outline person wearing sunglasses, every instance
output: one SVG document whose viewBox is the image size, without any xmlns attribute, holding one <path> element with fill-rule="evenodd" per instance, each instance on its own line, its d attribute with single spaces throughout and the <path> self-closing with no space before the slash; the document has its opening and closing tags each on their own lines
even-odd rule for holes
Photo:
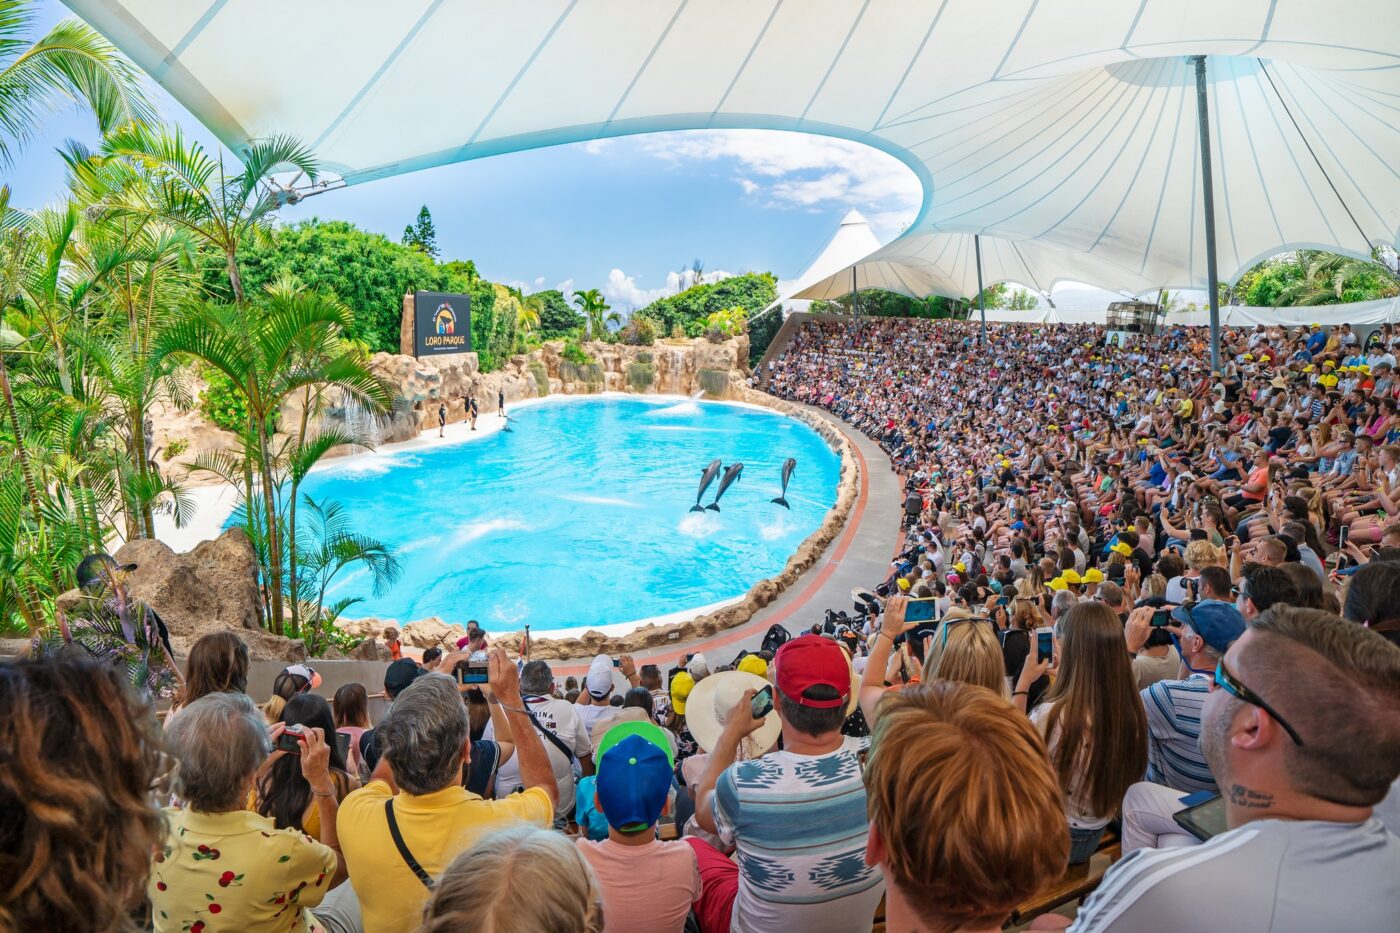
<svg viewBox="0 0 1400 933">
<path fill-rule="evenodd" d="M 1256 619 L 1216 664 L 1202 715 L 1202 747 L 1224 797 L 1227 830 L 1192 848 L 1135 851 L 1112 867 L 1069 929 L 1076 932 L 1216 929 L 1244 933 L 1287 930 L 1392 931 L 1400 914 L 1400 841 L 1374 813 L 1400 775 L 1400 649 L 1376 633 L 1323 611 L 1276 606 Z M 1054 929 L 1064 921 L 1049 918 L 1032 929 Z"/>
</svg>

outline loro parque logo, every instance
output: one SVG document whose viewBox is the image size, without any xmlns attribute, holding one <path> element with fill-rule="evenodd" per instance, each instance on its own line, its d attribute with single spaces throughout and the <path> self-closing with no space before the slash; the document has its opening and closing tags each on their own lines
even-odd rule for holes
<svg viewBox="0 0 1400 933">
<path fill-rule="evenodd" d="M 449 303 L 444 302 L 437 307 L 434 317 L 435 330 L 438 335 L 454 335 L 457 321 L 455 312 Z"/>
</svg>

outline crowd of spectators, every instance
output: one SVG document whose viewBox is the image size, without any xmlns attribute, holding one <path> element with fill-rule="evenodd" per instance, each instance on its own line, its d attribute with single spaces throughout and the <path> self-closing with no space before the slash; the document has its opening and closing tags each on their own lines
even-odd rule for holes
<svg viewBox="0 0 1400 933">
<path fill-rule="evenodd" d="M 794 638 L 783 629 L 733 659 L 694 653 L 672 667 L 598 655 L 581 678 L 559 678 L 546 660 L 510 657 L 474 625 L 460 643 L 417 653 L 394 636 L 382 684 L 329 687 L 311 664 L 288 665 L 261 704 L 248 696 L 249 650 L 229 631 L 201 637 L 170 688 L 73 639 L 0 666 L 0 930 L 312 931 L 638 931 L 868 931 L 987 931 L 1000 929 L 1028 900 L 1109 847 L 1122 855 L 1083 904 L 1033 919 L 1033 930 L 1393 930 L 1400 892 L 1400 529 L 1388 520 L 1400 495 L 1400 427 L 1390 346 L 1364 346 L 1346 330 L 1227 332 L 1225 369 L 1210 374 L 1202 333 L 1180 329 L 1118 347 L 1099 328 L 995 326 L 985 347 L 967 322 L 869 320 L 808 324 L 762 377 L 774 393 L 828 408 L 881 443 L 906 486 L 904 540 L 885 580 L 874 580 L 856 615 L 831 616 Z"/>
</svg>

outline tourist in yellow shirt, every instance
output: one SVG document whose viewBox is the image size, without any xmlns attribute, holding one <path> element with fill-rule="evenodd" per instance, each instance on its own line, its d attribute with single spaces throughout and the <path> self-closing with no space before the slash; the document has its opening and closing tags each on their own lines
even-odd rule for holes
<svg viewBox="0 0 1400 933">
<path fill-rule="evenodd" d="M 485 832 L 517 821 L 551 826 L 557 790 L 553 772 L 541 738 L 524 710 L 516 667 L 499 647 L 490 653 L 489 680 L 493 700 L 504 708 L 514 741 L 525 791 L 500 800 L 485 800 L 462 787 L 462 770 L 469 760 L 470 736 L 467 712 L 454 680 L 442 673 L 422 676 L 400 694 L 376 731 L 384 753 L 367 786 L 350 794 L 340 806 L 337 831 L 360 908 L 365 933 L 408 933 L 419 929 L 431 881 Z"/>
<path fill-rule="evenodd" d="M 268 734 L 261 716 L 245 693 L 221 692 L 207 695 L 184 708 L 165 731 L 168 749 L 177 761 L 176 792 L 185 805 L 166 809 L 167 836 L 155 856 L 148 887 L 155 932 L 216 933 L 220 931 L 296 933 L 312 930 L 308 909 L 318 905 L 337 879 L 339 859 L 332 846 L 313 840 L 298 830 L 277 829 L 272 819 L 244 809 L 257 771 L 268 754 Z M 329 749 L 318 730 L 310 730 L 303 741 L 301 764 L 325 825 L 336 824 L 335 791 L 328 772 Z"/>
</svg>

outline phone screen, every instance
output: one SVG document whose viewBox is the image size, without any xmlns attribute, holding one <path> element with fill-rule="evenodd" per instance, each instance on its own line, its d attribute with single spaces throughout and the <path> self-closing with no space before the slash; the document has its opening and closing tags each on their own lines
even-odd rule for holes
<svg viewBox="0 0 1400 933">
<path fill-rule="evenodd" d="M 937 609 L 937 598 L 932 598 L 910 599 L 906 606 L 905 617 L 905 622 L 922 622 L 934 619 Z"/>
<path fill-rule="evenodd" d="M 489 683 L 488 664 L 484 662 L 463 661 L 457 664 L 454 671 L 459 682 L 464 685 L 477 685 Z"/>
<path fill-rule="evenodd" d="M 1159 609 L 1154 612 L 1150 622 L 1151 627 L 1161 627 L 1170 625 L 1172 622 L 1171 615 L 1171 611 L 1166 609 Z"/>
<path fill-rule="evenodd" d="M 350 735 L 346 733 L 336 732 L 336 740 L 342 760 L 348 760 L 350 747 Z"/>
<path fill-rule="evenodd" d="M 754 719 L 763 718 L 773 709 L 773 689 L 771 685 L 766 685 L 757 692 L 751 701 L 751 711 Z"/>
<path fill-rule="evenodd" d="M 1036 634 L 1037 642 L 1037 659 L 1047 661 L 1053 659 L 1053 629 L 1049 628 L 1038 629 Z"/>
</svg>

